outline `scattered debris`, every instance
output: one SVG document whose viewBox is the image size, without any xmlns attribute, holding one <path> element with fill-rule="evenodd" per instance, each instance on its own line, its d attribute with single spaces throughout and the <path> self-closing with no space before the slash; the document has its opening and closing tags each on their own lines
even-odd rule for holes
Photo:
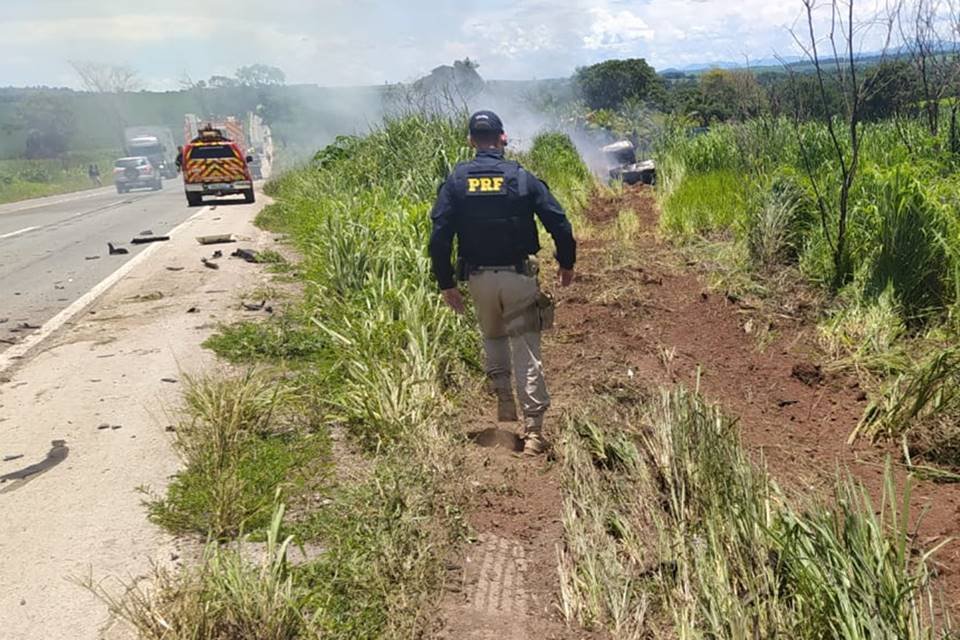
<svg viewBox="0 0 960 640">
<path fill-rule="evenodd" d="M 165 431 L 168 432 L 175 432 L 176 430 L 175 426 L 173 425 L 168 425 L 165 427 Z"/>
<path fill-rule="evenodd" d="M 187 311 L 188 314 L 195 314 L 200 312 L 198 311 L 200 311 L 198 307 L 192 306 L 194 307 L 190 307 Z"/>
<path fill-rule="evenodd" d="M 112 426 L 107 423 L 103 423 L 97 426 L 98 431 L 99 430 L 106 430 L 112 428 L 110 427 Z"/>
<path fill-rule="evenodd" d="M 4 456 L 3 461 L 6 462 L 14 461 L 18 459 L 24 458 L 24 454 L 13 454 L 15 455 L 10 455 Z"/>
<path fill-rule="evenodd" d="M 263 310 L 266 304 L 265 300 L 258 304 L 243 302 L 241 303 L 242 308 L 248 311 L 259 311 Z"/>
<path fill-rule="evenodd" d="M 779 408 L 783 408 L 794 405 L 799 404 L 799 400 L 780 400 L 777 404 Z"/>
<path fill-rule="evenodd" d="M 111 425 L 111 430 L 117 430 L 122 429 L 122 425 L 113 425 L 112 427 Z"/>
<path fill-rule="evenodd" d="M 55 290 L 64 290 L 65 288 L 65 286 L 61 284 L 55 284 L 54 286 Z"/>
<path fill-rule="evenodd" d="M 9 320 L 9 318 L 3 317 L 5 318 L 0 318 L 0 324 L 3 324 L 8 322 Z"/>
<path fill-rule="evenodd" d="M 168 266 L 165 268 L 169 271 L 177 272 L 185 270 L 184 269 L 184 267 L 176 266 Z"/>
<path fill-rule="evenodd" d="M 217 235 L 212 235 L 196 237 L 197 242 L 203 245 L 227 243 L 233 243 L 237 241 L 233 234 L 219 234 Z"/>
<path fill-rule="evenodd" d="M 256 251 L 240 248 L 242 249 L 238 249 L 231 254 L 231 257 L 236 257 L 241 258 L 247 262 L 252 263 L 258 263 L 260 262 L 258 254 Z"/>
<path fill-rule="evenodd" d="M 32 324 L 28 322 L 20 322 L 17 326 L 18 329 L 27 330 L 35 330 L 40 329 L 40 326 Z"/>
<path fill-rule="evenodd" d="M 9 345 L 15 345 L 18 341 L 15 339 L 0 338 L 0 343 L 6 344 Z"/>
<path fill-rule="evenodd" d="M 117 247 L 110 242 L 108 242 L 108 249 L 109 255 L 124 255 L 129 254 L 129 250 L 123 247 Z"/>
<path fill-rule="evenodd" d="M 212 259 L 218 259 L 223 257 L 223 254 L 221 250 L 217 250 L 212 254 Z"/>
<path fill-rule="evenodd" d="M 100 259 L 100 256 L 98 255 L 96 256 L 89 256 L 85 257 L 85 260 L 89 260 L 88 261 Z"/>
<path fill-rule="evenodd" d="M 148 230 L 141 231 L 139 235 L 142 236 L 153 236 L 154 232 L 153 231 L 148 229 Z"/>
<path fill-rule="evenodd" d="M 201 258 L 201 261 L 205 267 L 216 270 L 219 269 L 219 265 L 216 263 L 211 261 L 206 258 Z"/>
<path fill-rule="evenodd" d="M 168 383 L 176 383 L 179 381 L 175 378 L 166 377 L 162 378 L 161 377 L 161 382 Z"/>
<path fill-rule="evenodd" d="M 136 237 L 131 240 L 131 244 L 143 244 L 155 242 L 161 242 L 170 240 L 170 236 L 151 236 L 149 237 Z"/>
</svg>

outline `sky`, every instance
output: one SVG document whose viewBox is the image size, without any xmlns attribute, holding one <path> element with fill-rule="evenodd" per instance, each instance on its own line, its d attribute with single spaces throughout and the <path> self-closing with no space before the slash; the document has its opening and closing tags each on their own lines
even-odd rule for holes
<svg viewBox="0 0 960 640">
<path fill-rule="evenodd" d="M 796 55 L 789 29 L 801 26 L 801 0 L 485 0 L 479 1 L 429 0 L 161 0 L 157 2 L 126 2 L 114 0 L 0 0 L 0 86 L 80 86 L 70 60 L 126 65 L 138 71 L 144 89 L 177 89 L 183 79 L 200 80 L 215 75 L 231 75 L 239 65 L 262 63 L 283 68 L 289 83 L 353 86 L 411 81 L 440 65 L 469 56 L 480 64 L 480 72 L 486 79 L 521 79 L 567 77 L 578 67 L 611 58 L 642 57 L 659 69 L 699 63 L 769 59 L 773 54 Z"/>
</svg>

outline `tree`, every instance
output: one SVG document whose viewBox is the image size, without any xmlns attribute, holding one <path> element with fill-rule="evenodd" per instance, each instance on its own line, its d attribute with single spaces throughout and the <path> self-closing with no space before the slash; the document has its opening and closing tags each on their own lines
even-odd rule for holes
<svg viewBox="0 0 960 640">
<path fill-rule="evenodd" d="M 263 86 L 276 86 L 285 84 L 286 78 L 285 74 L 280 68 L 263 64 L 254 64 L 238 68 L 235 74 L 237 80 L 241 85 L 258 87 Z"/>
<path fill-rule="evenodd" d="M 938 136 L 941 104 L 947 97 L 956 97 L 956 87 L 960 74 L 960 64 L 958 58 L 960 47 L 957 42 L 958 29 L 960 21 L 954 0 L 903 0 L 898 6 L 896 18 L 901 38 L 916 72 L 921 102 L 931 135 Z M 951 146 L 955 146 L 956 99 L 951 110 Z"/>
<path fill-rule="evenodd" d="M 76 131 L 76 121 L 73 112 L 63 97 L 53 94 L 36 93 L 28 97 L 18 106 L 17 113 L 18 127 L 26 131 L 27 135 L 26 139 L 25 154 L 27 158 L 54 158 L 68 150 L 70 140 Z"/>
<path fill-rule="evenodd" d="M 865 96 L 863 104 L 863 118 L 867 121 L 877 121 L 905 115 L 909 111 L 917 111 L 915 106 L 920 99 L 920 94 L 916 76 L 910 63 L 902 60 L 892 60 L 882 62 L 866 72 L 867 81 L 875 87 L 871 94 Z"/>
<path fill-rule="evenodd" d="M 573 81 L 580 96 L 592 109 L 619 109 L 628 99 L 647 101 L 660 101 L 663 97 L 663 86 L 654 69 L 643 59 L 627 59 L 625 60 L 610 60 L 587 67 L 577 69 Z"/>
<path fill-rule="evenodd" d="M 766 100 L 762 90 L 753 73 L 748 70 L 730 70 L 714 69 L 701 75 L 698 84 L 699 91 L 691 96 L 696 101 L 688 106 L 688 113 L 699 117 L 703 126 L 709 125 L 711 121 L 745 120 L 759 115 L 764 109 Z"/>
<path fill-rule="evenodd" d="M 775 117 L 792 116 L 801 121 L 812 120 L 821 120 L 841 112 L 843 108 L 843 101 L 839 87 L 830 76 L 826 77 L 822 92 L 816 76 L 811 73 L 796 73 L 788 69 L 788 73 L 767 73 L 760 76 L 758 80 L 765 91 L 767 104 L 771 114 Z"/>
<path fill-rule="evenodd" d="M 829 99 L 828 85 L 835 82 L 842 100 L 842 108 L 839 114 L 826 113 L 822 119 L 829 135 L 833 168 L 825 174 L 814 163 L 799 125 L 799 115 L 795 120 L 797 137 L 805 170 L 813 190 L 820 215 L 823 234 L 832 254 L 834 287 L 838 288 L 851 277 L 852 269 L 847 243 L 850 196 L 859 171 L 862 134 L 863 104 L 874 92 L 878 76 L 863 73 L 858 58 L 857 43 L 869 26 L 883 25 L 886 30 L 881 62 L 885 59 L 893 28 L 893 17 L 889 15 L 886 23 L 877 16 L 864 23 L 854 22 L 854 0 L 830 0 L 822 4 L 830 11 L 830 29 L 825 37 L 817 34 L 815 13 L 819 7 L 818 0 L 802 0 L 806 19 L 806 34 L 793 33 L 793 38 L 814 68 L 819 98 L 825 110 Z M 820 52 L 825 45 L 830 51 L 826 59 Z M 797 73 L 787 66 L 792 78 Z"/>
<path fill-rule="evenodd" d="M 137 72 L 129 67 L 106 64 L 89 61 L 70 61 L 70 64 L 78 75 L 84 88 L 89 91 L 99 93 L 124 93 L 139 90 L 142 86 Z"/>
<path fill-rule="evenodd" d="M 241 82 L 237 79 L 226 76 L 218 75 L 214 75 L 209 78 L 207 85 L 212 88 L 231 88 L 241 86 Z"/>
</svg>

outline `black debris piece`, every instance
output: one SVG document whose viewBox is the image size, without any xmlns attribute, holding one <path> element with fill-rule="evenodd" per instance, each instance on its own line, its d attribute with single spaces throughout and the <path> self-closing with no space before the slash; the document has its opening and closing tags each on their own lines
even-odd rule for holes
<svg viewBox="0 0 960 640">
<path fill-rule="evenodd" d="M 131 244 L 143 244 L 155 242 L 161 242 L 170 240 L 170 236 L 150 236 L 148 237 L 136 237 L 131 240 Z"/>
<path fill-rule="evenodd" d="M 258 304 L 253 303 L 241 302 L 242 308 L 248 311 L 258 311 L 263 310 L 266 303 L 265 300 Z"/>
<path fill-rule="evenodd" d="M 169 271 L 177 272 L 181 271 L 185 268 L 184 267 L 176 266 L 168 266 L 165 268 Z"/>
<path fill-rule="evenodd" d="M 125 255 L 129 253 L 129 250 L 123 247 L 117 247 L 110 242 L 108 242 L 108 249 L 109 255 Z"/>
<path fill-rule="evenodd" d="M 139 235 L 142 236 L 153 236 L 154 234 L 152 230 L 143 230 L 145 231 L 141 231 Z"/>
<path fill-rule="evenodd" d="M 17 326 L 18 329 L 29 330 L 33 330 L 40 329 L 40 326 L 32 324 L 28 322 L 20 322 Z"/>
<path fill-rule="evenodd" d="M 211 261 L 206 258 L 202 258 L 201 261 L 204 266 L 208 268 L 216 270 L 219 269 L 219 265 L 216 263 Z"/>
<path fill-rule="evenodd" d="M 240 248 L 233 252 L 230 256 L 241 258 L 247 262 L 252 263 L 258 263 L 260 262 L 258 254 L 256 251 L 245 249 Z"/>
<path fill-rule="evenodd" d="M 161 382 L 168 383 L 177 383 L 178 381 L 176 378 L 166 377 L 162 378 L 161 377 Z"/>
<path fill-rule="evenodd" d="M 214 259 L 218 259 L 223 257 L 223 253 L 221 250 L 217 250 L 213 253 L 212 258 Z"/>
<path fill-rule="evenodd" d="M 84 260 L 88 260 L 88 261 L 100 259 L 100 256 L 88 256 L 84 258 L 86 259 Z"/>
<path fill-rule="evenodd" d="M 199 308 L 194 306 L 195 307 L 190 307 L 187 311 L 188 314 L 195 314 L 200 312 Z"/>
<path fill-rule="evenodd" d="M 16 454 L 14 455 L 10 455 L 4 456 L 3 461 L 6 462 L 14 461 L 18 459 L 24 458 L 24 454 Z"/>
</svg>

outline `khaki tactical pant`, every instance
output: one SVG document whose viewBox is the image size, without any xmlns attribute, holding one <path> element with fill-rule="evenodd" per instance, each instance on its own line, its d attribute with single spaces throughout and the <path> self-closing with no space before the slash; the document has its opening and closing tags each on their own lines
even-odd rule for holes
<svg viewBox="0 0 960 640">
<path fill-rule="evenodd" d="M 549 408 L 550 400 L 546 387 L 542 362 L 540 340 L 541 322 L 537 302 L 539 287 L 536 276 L 521 274 L 510 268 L 483 270 L 470 275 L 469 286 L 479 318 L 486 355 L 486 371 L 495 389 L 509 391 L 512 375 L 519 401 L 528 426 L 537 429 L 542 422 L 543 413 Z"/>
</svg>

